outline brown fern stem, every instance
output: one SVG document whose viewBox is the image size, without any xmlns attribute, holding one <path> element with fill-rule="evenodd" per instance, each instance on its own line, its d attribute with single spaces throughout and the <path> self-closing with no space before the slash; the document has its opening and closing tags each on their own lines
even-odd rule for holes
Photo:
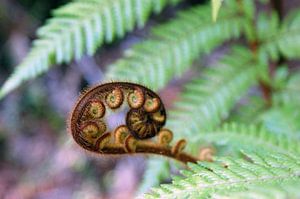
<svg viewBox="0 0 300 199">
<path fill-rule="evenodd" d="M 181 152 L 177 154 L 172 153 L 172 147 L 160 145 L 158 145 L 151 143 L 145 143 L 143 144 L 139 144 L 136 148 L 134 152 L 129 152 L 121 145 L 108 145 L 101 149 L 101 153 L 105 154 L 114 155 L 128 155 L 149 154 L 160 155 L 165 156 L 174 159 L 181 162 L 185 164 L 189 162 L 191 162 L 195 163 L 201 159 L 199 159 L 187 153 Z"/>
</svg>

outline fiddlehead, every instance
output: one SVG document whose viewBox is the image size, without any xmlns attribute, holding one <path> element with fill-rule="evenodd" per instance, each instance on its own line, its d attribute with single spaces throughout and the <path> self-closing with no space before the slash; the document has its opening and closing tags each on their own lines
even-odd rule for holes
<svg viewBox="0 0 300 199">
<path fill-rule="evenodd" d="M 124 82 L 116 82 L 103 84 L 92 88 L 85 92 L 80 98 L 74 108 L 71 115 L 68 126 L 76 143 L 87 150 L 101 154 L 118 155 L 122 154 L 149 153 L 164 155 L 178 160 L 182 162 L 196 162 L 198 159 L 183 152 L 186 142 L 184 139 L 180 140 L 172 146 L 169 145 L 173 138 L 173 134 L 170 130 L 163 128 L 167 118 L 165 109 L 161 99 L 158 95 L 146 87 L 136 84 Z M 108 124 L 108 114 L 119 109 L 124 110 L 128 109 L 125 120 L 125 124 L 120 125 L 114 129 L 109 129 Z M 148 139 L 157 136 L 157 140 Z"/>
</svg>

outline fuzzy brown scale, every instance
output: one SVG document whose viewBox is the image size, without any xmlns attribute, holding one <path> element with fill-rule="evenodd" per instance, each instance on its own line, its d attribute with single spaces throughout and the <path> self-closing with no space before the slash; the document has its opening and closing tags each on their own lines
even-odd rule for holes
<svg viewBox="0 0 300 199">
<path fill-rule="evenodd" d="M 199 159 L 183 152 L 186 142 L 184 139 L 179 140 L 172 147 L 170 143 L 173 137 L 172 131 L 163 128 L 167 118 L 165 109 L 161 99 L 156 93 L 145 87 L 137 84 L 125 82 L 114 82 L 99 85 L 89 89 L 80 97 L 71 114 L 68 127 L 71 132 L 74 139 L 80 146 L 87 150 L 101 154 L 115 155 L 141 153 L 152 153 L 167 156 L 178 160 L 184 163 L 198 161 Z M 122 107 L 130 108 L 126 115 L 125 123 L 119 126 L 111 132 L 108 132 L 106 121 L 108 112 L 117 110 Z M 149 140 L 157 135 L 158 135 L 157 141 Z"/>
</svg>

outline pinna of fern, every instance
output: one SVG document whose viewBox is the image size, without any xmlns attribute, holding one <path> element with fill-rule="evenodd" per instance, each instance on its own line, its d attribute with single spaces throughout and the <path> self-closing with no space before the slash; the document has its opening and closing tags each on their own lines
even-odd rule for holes
<svg viewBox="0 0 300 199">
<path fill-rule="evenodd" d="M 293 136 L 289 136 L 289 133 L 284 134 L 280 134 L 273 132 L 269 129 L 262 125 L 249 125 L 238 123 L 224 123 L 222 126 L 210 132 L 210 130 L 201 136 L 201 140 L 199 144 L 207 145 L 214 148 L 217 153 L 216 155 L 223 156 L 238 156 L 240 149 L 247 150 L 251 150 L 275 152 L 300 155 L 300 150 L 299 141 Z"/>
<path fill-rule="evenodd" d="M 277 106 L 292 105 L 299 106 L 300 104 L 300 87 L 299 89 L 300 81 L 300 72 L 299 72 L 292 74 L 287 80 L 284 86 L 283 87 L 278 89 L 277 92 L 274 93 L 272 97 L 273 104 Z"/>
<path fill-rule="evenodd" d="M 300 58 L 300 25 L 300 10 L 298 9 L 287 15 L 284 19 L 280 25 L 279 22 L 278 15 L 274 13 L 269 16 L 265 15 L 264 13 L 259 15 L 256 26 L 258 38 L 261 44 L 259 50 L 259 54 L 260 60 L 266 63 L 270 60 L 277 61 L 282 54 L 285 58 L 293 59 Z"/>
<path fill-rule="evenodd" d="M 292 190 L 295 192 L 289 193 L 291 196 L 299 194 L 296 187 L 299 186 L 300 180 L 300 165 L 299 158 L 295 156 L 273 152 L 274 153 L 243 152 L 244 158 L 236 159 L 228 157 L 222 158 L 215 158 L 215 162 L 211 163 L 204 162 L 200 162 L 197 164 L 189 164 L 190 170 L 181 171 L 184 177 L 175 177 L 172 184 L 162 185 L 158 188 L 154 188 L 151 193 L 144 197 L 149 198 L 226 198 L 240 194 L 245 193 L 249 196 L 256 194 L 271 198 L 272 194 L 266 195 L 257 191 L 261 185 L 271 188 L 281 187 L 282 188 L 287 187 L 288 190 Z M 288 195 L 285 190 L 277 190 L 284 195 Z"/>
<path fill-rule="evenodd" d="M 8 93 L 19 86 L 25 81 L 33 78 L 46 71 L 54 64 L 68 63 L 74 59 L 79 60 L 84 54 L 93 55 L 98 47 L 105 43 L 110 43 L 117 38 L 122 38 L 126 32 L 132 31 L 135 26 L 143 27 L 149 16 L 152 12 L 159 13 L 163 8 L 169 4 L 177 4 L 179 0 L 89 0 L 81 0 L 71 2 L 53 11 L 53 17 L 48 20 L 46 24 L 37 31 L 37 38 L 33 43 L 31 50 L 21 63 L 17 66 L 12 74 L 6 81 L 0 90 L 0 98 L 4 97 Z"/>
<path fill-rule="evenodd" d="M 206 5 L 204 6 L 196 6 L 184 11 L 178 13 L 178 17 L 162 25 L 153 28 L 151 32 L 151 38 L 145 40 L 135 45 L 131 48 L 125 51 L 125 56 L 113 64 L 109 66 L 106 75 L 106 79 L 114 79 L 138 82 L 142 84 L 151 86 L 152 89 L 157 90 L 163 88 L 173 77 L 179 77 L 191 66 L 193 61 L 198 58 L 201 54 L 210 52 L 216 47 L 225 41 L 239 37 L 242 31 L 243 24 L 247 22 L 245 16 L 237 17 L 240 13 L 229 9 L 221 11 L 220 15 L 222 18 L 212 25 L 210 16 L 211 8 Z M 145 71 L 149 74 L 145 77 Z M 222 32 L 218 30 L 223 30 Z"/>
<path fill-rule="evenodd" d="M 198 143 L 203 133 L 213 129 L 224 119 L 228 116 L 230 111 L 240 98 L 240 96 L 246 93 L 248 89 L 256 83 L 257 73 L 258 67 L 256 67 L 256 63 L 252 56 L 251 52 L 244 48 L 237 45 L 235 48 L 218 63 L 216 67 L 210 67 L 203 71 L 203 74 L 196 78 L 186 85 L 179 101 L 175 102 L 175 109 L 169 112 L 170 118 L 167 123 L 168 128 L 173 129 L 175 136 L 184 136 L 189 142 L 188 150 L 189 149 L 196 155 L 199 148 Z M 184 125 L 189 120 L 189 126 Z M 231 76 L 235 73 L 234 77 Z"/>
</svg>

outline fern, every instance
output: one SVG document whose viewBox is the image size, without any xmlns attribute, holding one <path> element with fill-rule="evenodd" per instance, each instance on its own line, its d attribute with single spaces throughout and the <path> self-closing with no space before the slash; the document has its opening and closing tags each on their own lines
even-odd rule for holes
<svg viewBox="0 0 300 199">
<path fill-rule="evenodd" d="M 279 135 L 283 135 L 291 138 L 300 140 L 300 112 L 298 108 L 298 106 L 290 105 L 285 105 L 287 106 L 275 107 L 274 107 L 264 113 L 260 116 L 261 123 L 270 131 L 274 133 Z"/>
<path fill-rule="evenodd" d="M 175 110 L 171 111 L 167 126 L 174 131 L 176 136 L 181 137 L 185 137 L 189 142 L 188 148 L 196 154 L 199 146 L 197 143 L 201 138 L 201 132 L 211 130 L 228 116 L 230 110 L 235 104 L 242 94 L 244 94 L 249 88 L 251 86 L 255 84 L 256 74 L 256 68 L 253 62 L 251 53 L 245 49 L 240 47 L 237 47 L 231 51 L 232 53 L 224 57 L 217 67 L 213 68 L 208 68 L 201 76 L 185 86 L 185 90 L 181 96 L 181 100 L 175 103 Z M 188 120 L 189 126 L 185 125 Z M 231 74 L 235 74 L 234 78 Z"/>
<path fill-rule="evenodd" d="M 236 155 L 240 149 L 249 150 L 260 150 L 274 152 L 287 153 L 291 153 L 300 154 L 300 148 L 299 141 L 285 135 L 279 135 L 269 131 L 263 127 L 259 127 L 255 125 L 247 125 L 235 123 L 226 123 L 219 128 L 210 132 L 205 133 L 201 138 L 201 142 L 211 145 L 218 150 L 218 155 Z"/>
<path fill-rule="evenodd" d="M 177 13 L 174 18 L 152 28 L 150 34 L 124 52 L 124 56 L 107 67 L 105 80 L 130 81 L 146 85 L 155 90 L 163 89 L 174 78 L 180 78 L 202 55 L 210 53 L 226 41 L 231 41 L 229 50 L 221 60 L 214 65 L 203 69 L 195 68 L 194 79 L 184 85 L 184 89 L 173 109 L 168 112 L 168 118 L 166 127 L 174 131 L 175 140 L 185 138 L 188 144 L 186 150 L 197 157 L 200 147 L 209 146 L 215 149 L 217 156 L 214 162 L 201 162 L 189 165 L 189 170 L 182 171 L 183 177 L 175 177 L 172 184 L 162 186 L 153 190 L 147 197 L 152 198 L 276 198 L 300 197 L 298 188 L 300 184 L 300 127 L 299 96 L 300 72 L 289 68 L 289 59 L 300 59 L 300 10 L 289 13 L 281 20 L 280 11 L 275 9 L 268 13 L 255 8 L 255 2 L 247 0 L 226 0 L 221 10 L 217 11 L 221 0 L 213 2 L 213 14 L 210 5 L 198 6 L 191 6 L 185 10 Z M 0 99 L 24 82 L 48 70 L 52 65 L 70 62 L 81 58 L 85 54 L 92 56 L 99 47 L 124 37 L 126 33 L 131 32 L 136 27 L 142 28 L 152 13 L 160 13 L 166 6 L 177 4 L 181 0 L 75 0 L 53 11 L 53 18 L 49 19 L 46 24 L 37 31 L 37 37 L 27 57 L 19 65 L 0 89 Z M 166 160 L 150 159 L 140 190 L 141 193 L 169 176 L 171 165 Z M 218 21 L 212 22 L 211 15 L 216 19 L 218 11 Z M 248 90 L 258 84 L 254 89 Z"/>
<path fill-rule="evenodd" d="M 300 52 L 300 13 L 298 9 L 294 12 L 289 14 L 285 19 L 281 25 L 279 25 L 279 21 L 278 17 L 275 13 L 269 17 L 263 14 L 261 14 L 258 20 L 257 27 L 258 31 L 258 37 L 262 44 L 259 50 L 259 54 L 260 58 L 263 62 L 267 62 L 269 59 L 274 60 L 278 60 L 280 54 L 284 55 L 287 58 L 299 58 Z"/>
<path fill-rule="evenodd" d="M 300 72 L 293 74 L 288 80 L 285 86 L 281 89 L 275 93 L 274 92 L 273 99 L 273 103 L 278 106 L 284 105 L 288 105 L 292 104 L 296 106 L 299 106 L 300 102 L 300 90 L 298 85 L 300 85 Z"/>
<path fill-rule="evenodd" d="M 114 79 L 138 82 L 147 85 L 156 90 L 164 87 L 171 78 L 178 77 L 191 66 L 191 63 L 198 57 L 200 53 L 209 52 L 215 47 L 226 40 L 239 37 L 246 19 L 242 17 L 236 17 L 239 13 L 226 10 L 220 12 L 221 19 L 213 25 L 211 23 L 210 13 L 211 11 L 209 6 L 198 6 L 183 12 L 179 13 L 177 18 L 170 22 L 155 28 L 152 31 L 152 38 L 134 46 L 125 53 L 125 57 L 109 67 L 107 74 L 107 79 Z M 223 30 L 222 32 L 217 30 Z"/>
<path fill-rule="evenodd" d="M 235 199 L 235 198 L 254 199 L 258 198 L 263 199 L 284 198 L 298 198 L 300 197 L 298 189 L 299 189 L 300 184 L 298 180 L 287 180 L 289 181 L 285 181 L 282 183 L 272 183 L 269 185 L 253 185 L 249 186 L 247 190 L 242 192 L 218 194 L 214 195 L 214 197 L 223 198 L 227 198 L 229 197 Z"/>
<path fill-rule="evenodd" d="M 259 118 L 256 116 L 260 115 L 265 112 L 266 108 L 266 104 L 264 100 L 257 94 L 255 94 L 255 95 L 251 93 L 251 97 L 249 94 L 238 103 L 235 107 L 230 116 L 226 122 L 231 122 L 248 123 L 255 124 L 259 123 Z"/>
<path fill-rule="evenodd" d="M 300 126 L 298 121 L 300 121 L 300 113 L 298 107 L 299 107 L 300 97 L 298 90 L 300 91 L 298 87 L 300 83 L 300 76 L 298 71 L 289 77 L 285 67 L 278 69 L 272 84 L 275 90 L 272 97 L 273 106 L 261 113 L 257 117 L 257 122 L 259 122 L 266 127 L 269 131 L 280 135 L 284 135 L 296 139 L 300 139 Z"/>
<path fill-rule="evenodd" d="M 190 170 L 183 171 L 184 178 L 176 178 L 171 185 L 163 185 L 159 188 L 153 189 L 153 192 L 145 198 L 217 198 L 225 195 L 229 197 L 236 194 L 245 192 L 255 194 L 256 188 L 263 185 L 273 187 L 281 186 L 282 188 L 287 185 L 289 185 L 295 189 L 300 183 L 300 163 L 298 158 L 294 156 L 274 152 L 270 154 L 264 153 L 244 152 L 245 159 L 234 159 L 229 157 L 217 158 L 217 162 L 209 163 L 189 164 Z"/>
<path fill-rule="evenodd" d="M 136 23 L 139 27 L 143 27 L 151 12 L 159 13 L 167 4 L 180 2 L 177 0 L 89 0 L 79 0 L 68 4 L 53 11 L 53 18 L 49 19 L 46 25 L 40 28 L 37 32 L 38 39 L 34 41 L 31 50 L 27 56 L 16 68 L 13 73 L 0 89 L 0 98 L 2 97 L 20 85 L 26 80 L 33 78 L 49 69 L 53 64 L 69 63 L 74 58 L 77 60 L 81 58 L 83 54 L 91 55 L 95 53 L 96 49 L 104 43 L 111 43 L 114 39 L 123 37 L 126 32 L 132 31 Z"/>
</svg>

